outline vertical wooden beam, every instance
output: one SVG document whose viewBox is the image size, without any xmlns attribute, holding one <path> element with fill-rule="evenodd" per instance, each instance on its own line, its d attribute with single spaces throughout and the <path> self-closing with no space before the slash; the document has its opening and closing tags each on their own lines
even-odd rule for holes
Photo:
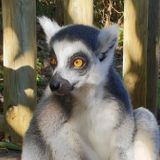
<svg viewBox="0 0 160 160">
<path fill-rule="evenodd" d="M 151 1 L 147 0 L 125 0 L 124 7 L 124 49 L 123 70 L 124 82 L 131 96 L 133 105 L 136 108 L 142 106 L 146 107 L 154 113 L 156 113 L 156 106 L 157 72 L 157 67 L 156 44 L 156 37 L 158 33 L 158 12 L 159 0 L 155 0 Z"/>
<path fill-rule="evenodd" d="M 123 65 L 123 74 L 125 85 L 128 91 L 131 96 L 133 106 L 136 108 L 140 106 L 146 106 L 147 80 L 147 51 L 148 29 L 148 0 L 125 0 L 124 3 L 124 44 Z"/>
<path fill-rule="evenodd" d="M 55 17 L 54 17 L 58 23 L 60 25 L 64 25 L 64 8 L 65 10 L 64 6 L 65 8 L 64 4 L 64 0 L 56 0 L 56 6 L 55 13 Z"/>
<path fill-rule="evenodd" d="M 158 19 L 159 19 L 159 21 L 158 21 L 159 23 L 158 23 L 158 35 L 157 35 L 157 57 L 158 57 L 159 71 L 160 71 L 160 1 L 159 1 L 159 5 L 158 6 L 159 6 L 159 9 L 158 9 L 159 13 L 158 13 Z M 160 72 L 159 72 L 160 73 Z M 160 75 L 160 74 L 159 75 Z"/>
<path fill-rule="evenodd" d="M 55 3 L 57 3 L 56 14 L 56 19 L 62 23 L 62 20 L 64 24 L 69 24 L 73 23 L 80 24 L 92 25 L 93 21 L 93 0 L 59 0 L 59 1 Z"/>
<path fill-rule="evenodd" d="M 158 62 L 158 79 L 159 77 L 157 84 L 159 86 L 158 84 L 160 83 L 159 81 L 160 81 L 160 1 L 159 0 L 158 9 L 158 19 L 159 21 L 157 21 L 158 23 L 157 27 L 158 29 L 158 33 L 156 37 L 156 43 L 157 41 L 156 46 L 156 54 Z M 158 106 L 157 110 L 160 109 L 160 100 L 159 102 L 160 99 L 160 95 L 159 97 L 160 93 L 160 88 L 159 90 L 157 86 L 157 108 Z"/>
<path fill-rule="evenodd" d="M 159 0 L 151 0 L 153 1 L 149 1 L 148 12 L 148 35 L 147 52 L 147 89 L 146 100 L 147 108 L 154 113 L 156 113 L 157 109 L 156 99 L 157 97 L 157 87 L 158 69 L 158 58 L 156 54 L 156 40 L 158 36 L 158 27 L 159 21 L 160 19 L 158 19 L 159 5 Z"/>
<path fill-rule="evenodd" d="M 35 71 L 36 49 L 36 33 L 35 29 L 36 21 L 36 0 L 2 0 L 3 30 L 3 34 L 4 40 L 3 38 L 4 60 L 4 110 L 5 118 L 7 125 L 6 130 L 10 133 L 12 137 L 19 139 L 23 136 L 27 128 L 32 115 L 32 111 L 36 104 L 36 90 Z"/>
</svg>

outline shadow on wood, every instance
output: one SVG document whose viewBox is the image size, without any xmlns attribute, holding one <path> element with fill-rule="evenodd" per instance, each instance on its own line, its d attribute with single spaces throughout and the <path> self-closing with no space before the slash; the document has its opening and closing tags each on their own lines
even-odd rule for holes
<svg viewBox="0 0 160 160">
<path fill-rule="evenodd" d="M 124 50 L 123 69 L 124 81 L 127 88 L 131 96 L 133 105 L 136 108 L 142 106 L 146 107 L 154 113 L 156 113 L 156 98 L 157 70 L 156 47 L 156 36 L 158 27 L 157 23 L 158 13 L 158 0 L 151 1 L 147 0 L 135 1 L 137 0 L 125 0 L 124 25 Z"/>
<path fill-rule="evenodd" d="M 23 67 L 18 68 L 20 69 L 15 70 L 4 67 L 5 75 L 4 87 L 5 91 L 5 99 L 4 104 L 5 108 L 4 109 L 5 121 L 8 127 L 5 126 L 5 128 L 9 133 L 13 131 L 13 135 L 12 139 L 14 142 L 14 138 L 17 139 L 21 139 L 25 132 L 28 127 L 30 119 L 31 119 L 33 110 L 36 105 L 36 92 L 35 88 L 36 84 L 36 80 L 34 79 L 33 78 L 33 74 L 35 71 L 29 66 L 25 66 Z"/>
</svg>

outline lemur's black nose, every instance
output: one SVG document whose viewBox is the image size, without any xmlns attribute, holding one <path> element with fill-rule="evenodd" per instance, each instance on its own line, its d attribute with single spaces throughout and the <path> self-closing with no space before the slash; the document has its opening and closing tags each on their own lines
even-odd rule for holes
<svg viewBox="0 0 160 160">
<path fill-rule="evenodd" d="M 59 82 L 55 80 L 54 80 L 50 82 L 50 89 L 53 91 L 55 91 L 59 89 L 60 87 L 60 82 Z"/>
<path fill-rule="evenodd" d="M 49 84 L 51 91 L 56 93 L 60 95 L 65 95 L 69 93 L 72 89 L 72 87 L 68 80 L 62 78 L 59 74 L 55 74 L 51 79 Z"/>
</svg>

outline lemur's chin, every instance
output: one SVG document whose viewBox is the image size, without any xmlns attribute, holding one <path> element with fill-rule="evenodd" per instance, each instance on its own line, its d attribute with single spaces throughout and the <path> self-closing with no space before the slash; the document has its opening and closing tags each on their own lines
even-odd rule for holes
<svg viewBox="0 0 160 160">
<path fill-rule="evenodd" d="M 60 96 L 65 96 L 69 94 L 70 93 L 64 93 L 58 92 L 54 92 L 55 95 Z"/>
</svg>

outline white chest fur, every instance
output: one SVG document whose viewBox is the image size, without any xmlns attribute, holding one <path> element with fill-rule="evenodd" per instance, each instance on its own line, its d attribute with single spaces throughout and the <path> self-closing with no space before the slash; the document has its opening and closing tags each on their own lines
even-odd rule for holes
<svg viewBox="0 0 160 160">
<path fill-rule="evenodd" d="M 79 102 L 76 103 L 74 107 L 73 114 L 71 120 L 71 122 L 74 127 L 80 136 L 91 149 L 95 151 L 98 156 L 101 160 L 105 160 L 109 155 L 111 150 L 111 146 L 112 136 L 114 131 L 113 130 L 117 123 L 119 118 L 118 103 L 112 100 L 102 100 L 101 97 L 92 97 L 92 95 L 89 95 L 89 96 L 85 98 L 89 101 L 85 101 L 83 98 L 83 103 Z"/>
</svg>

